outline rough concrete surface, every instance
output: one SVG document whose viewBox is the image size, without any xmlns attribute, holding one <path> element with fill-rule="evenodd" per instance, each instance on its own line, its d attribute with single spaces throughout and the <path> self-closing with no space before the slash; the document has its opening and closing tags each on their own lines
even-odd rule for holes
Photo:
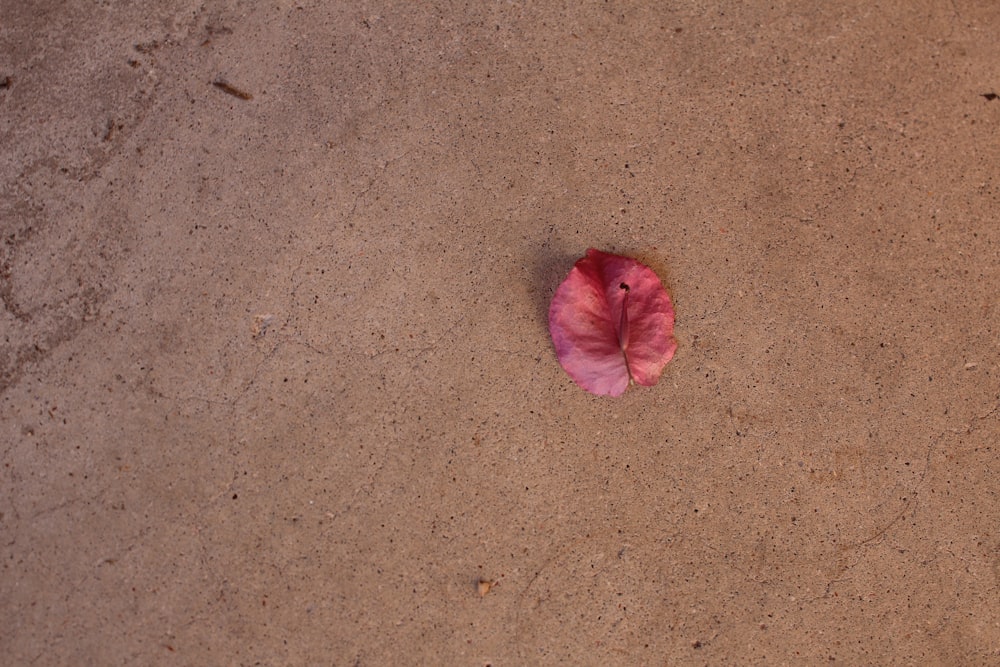
<svg viewBox="0 0 1000 667">
<path fill-rule="evenodd" d="M 0 0 L 0 473 L 0 651 L 8 665 L 439 665 L 1000 664 L 1000 222 L 1000 4 L 980 1 L 453 3 L 195 0 L 98 2 Z M 659 271 L 676 304 L 679 350 L 658 385 L 608 400 L 582 392 L 556 363 L 545 315 L 553 290 L 588 246 L 635 256 Z"/>
</svg>

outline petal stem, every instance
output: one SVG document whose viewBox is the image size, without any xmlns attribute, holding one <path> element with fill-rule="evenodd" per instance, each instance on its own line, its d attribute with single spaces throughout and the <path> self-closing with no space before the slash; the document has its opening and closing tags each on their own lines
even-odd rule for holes
<svg viewBox="0 0 1000 667">
<path fill-rule="evenodd" d="M 625 359 L 626 369 L 631 379 L 631 371 L 628 367 L 628 355 L 626 349 L 628 344 L 629 334 L 628 305 L 630 290 L 629 284 L 621 281 L 619 288 L 625 291 L 622 301 L 622 307 L 618 330 L 618 339 L 619 345 Z"/>
</svg>

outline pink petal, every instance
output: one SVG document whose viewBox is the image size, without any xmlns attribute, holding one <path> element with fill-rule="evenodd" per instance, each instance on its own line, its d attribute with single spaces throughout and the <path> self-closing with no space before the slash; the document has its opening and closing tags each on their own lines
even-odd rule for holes
<svg viewBox="0 0 1000 667">
<path fill-rule="evenodd" d="M 558 359 L 571 378 L 587 391 L 600 395 L 620 396 L 627 389 L 630 378 L 638 384 L 653 386 L 676 349 L 676 343 L 672 336 L 674 317 L 671 301 L 655 273 L 649 268 L 633 259 L 589 249 L 586 256 L 579 260 L 554 295 L 549 312 L 549 326 Z"/>
</svg>

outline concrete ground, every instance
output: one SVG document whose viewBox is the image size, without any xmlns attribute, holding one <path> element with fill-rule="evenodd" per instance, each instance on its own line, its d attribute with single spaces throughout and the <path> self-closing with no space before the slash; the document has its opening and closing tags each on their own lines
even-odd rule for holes
<svg viewBox="0 0 1000 667">
<path fill-rule="evenodd" d="M 101 2 L 0 0 L 0 622 L 0 653 L 13 665 L 659 665 L 781 664 L 980 665 L 1000 663 L 1000 97 L 1000 4 L 970 1 L 458 3 L 195 0 Z M 640 258 L 661 274 L 677 308 L 678 351 L 658 386 L 609 400 L 580 391 L 557 364 L 546 327 L 547 302 L 576 259 L 591 246 Z"/>
</svg>

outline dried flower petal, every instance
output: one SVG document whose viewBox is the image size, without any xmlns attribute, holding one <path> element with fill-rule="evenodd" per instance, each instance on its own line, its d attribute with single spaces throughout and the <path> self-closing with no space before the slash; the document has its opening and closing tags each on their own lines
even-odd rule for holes
<svg viewBox="0 0 1000 667">
<path fill-rule="evenodd" d="M 627 389 L 630 379 L 639 385 L 653 386 L 677 348 L 673 333 L 674 311 L 669 297 L 655 273 L 634 259 L 589 249 L 586 256 L 577 261 L 569 275 L 556 291 L 549 310 L 549 326 L 558 359 L 571 378 L 587 391 L 600 395 L 620 396 Z"/>
</svg>

